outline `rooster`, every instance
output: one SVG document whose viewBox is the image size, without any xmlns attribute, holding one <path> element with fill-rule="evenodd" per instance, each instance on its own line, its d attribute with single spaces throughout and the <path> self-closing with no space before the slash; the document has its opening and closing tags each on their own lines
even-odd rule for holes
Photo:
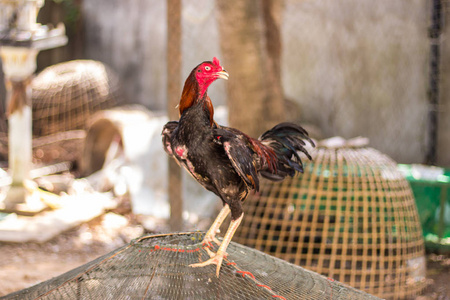
<svg viewBox="0 0 450 300">
<path fill-rule="evenodd" d="M 294 176 L 296 172 L 303 172 L 303 164 L 298 152 L 302 152 L 310 159 L 312 159 L 305 148 L 305 140 L 314 146 L 313 142 L 304 128 L 292 123 L 281 123 L 261 135 L 260 139 L 255 139 L 236 129 L 218 125 L 213 118 L 214 110 L 211 100 L 207 94 L 207 90 L 211 83 L 220 78 L 227 80 L 229 75 L 220 64 L 219 59 L 215 58 L 211 61 L 205 61 L 194 68 L 186 80 L 178 107 L 180 116 L 179 121 L 170 121 L 164 127 L 162 133 L 162 140 L 165 151 L 190 173 L 203 187 L 217 195 L 222 200 L 223 208 L 204 237 L 203 243 L 216 242 L 219 246 L 216 254 L 208 249 L 210 257 L 207 261 L 189 265 L 193 267 L 201 267 L 213 264 L 217 265 L 216 270 L 216 276 L 218 277 L 223 259 L 226 254 L 226 249 L 230 242 L 243 217 L 242 204 L 251 190 L 259 191 L 259 175 L 274 181 L 281 181 L 287 176 Z M 215 236 L 224 220 L 231 211 L 231 223 L 221 243 Z"/>
</svg>

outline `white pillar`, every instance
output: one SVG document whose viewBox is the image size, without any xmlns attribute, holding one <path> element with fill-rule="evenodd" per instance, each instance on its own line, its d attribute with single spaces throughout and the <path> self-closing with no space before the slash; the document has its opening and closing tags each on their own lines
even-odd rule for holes
<svg viewBox="0 0 450 300">
<path fill-rule="evenodd" d="M 36 58 L 39 51 L 36 49 L 21 47 L 13 47 L 3 46 L 0 49 L 7 91 L 7 98 L 9 153 L 9 171 L 12 178 L 12 184 L 5 200 L 5 205 L 7 209 L 13 209 L 16 204 L 25 202 L 28 193 L 24 187 L 24 181 L 29 178 L 29 173 L 32 162 L 32 120 L 31 97 L 31 78 L 36 69 Z"/>
</svg>

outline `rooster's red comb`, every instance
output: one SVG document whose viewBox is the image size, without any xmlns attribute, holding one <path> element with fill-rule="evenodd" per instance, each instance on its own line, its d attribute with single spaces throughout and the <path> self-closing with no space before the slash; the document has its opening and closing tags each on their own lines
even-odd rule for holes
<svg viewBox="0 0 450 300">
<path fill-rule="evenodd" d="M 220 66 L 220 62 L 215 56 L 213 59 L 213 64 L 217 66 Z"/>
</svg>

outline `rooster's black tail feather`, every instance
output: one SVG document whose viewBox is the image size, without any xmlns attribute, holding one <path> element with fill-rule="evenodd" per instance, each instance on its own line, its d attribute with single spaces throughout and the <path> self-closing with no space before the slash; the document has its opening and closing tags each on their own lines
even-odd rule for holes
<svg viewBox="0 0 450 300">
<path fill-rule="evenodd" d="M 298 152 L 303 152 L 310 161 L 311 157 L 306 148 L 306 141 L 314 147 L 314 143 L 310 138 L 307 131 L 300 126 L 293 123 L 284 122 L 277 125 L 263 134 L 259 139 L 263 144 L 271 148 L 276 155 L 277 159 L 276 170 L 263 170 L 259 173 L 264 177 L 273 181 L 278 181 L 283 180 L 287 175 L 293 177 L 297 171 L 303 173 L 303 164 Z"/>
</svg>

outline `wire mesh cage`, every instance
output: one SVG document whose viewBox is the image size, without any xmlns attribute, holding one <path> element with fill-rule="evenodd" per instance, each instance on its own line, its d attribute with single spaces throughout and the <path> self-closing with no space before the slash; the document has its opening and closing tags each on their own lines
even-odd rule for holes
<svg viewBox="0 0 450 300">
<path fill-rule="evenodd" d="M 33 136 L 33 156 L 36 162 L 75 161 L 81 152 L 82 145 L 88 120 L 95 112 L 116 106 L 122 99 L 122 91 L 118 76 L 108 67 L 101 62 L 90 60 L 75 60 L 54 65 L 46 68 L 33 79 L 32 84 Z M 5 126 L 4 132 L 0 132 L 0 154 L 6 158 L 8 151 L 8 140 Z"/>
<path fill-rule="evenodd" d="M 19 291 L 1 298 L 0 299 L 172 299 L 309 299 L 379 299 L 340 283 L 258 251 L 232 242 L 227 249 L 228 255 L 223 264 L 219 278 L 215 273 L 215 265 L 199 268 L 191 268 L 189 265 L 209 258 L 206 247 L 216 252 L 217 245 L 202 245 L 203 232 L 146 236 L 138 239 L 93 261 L 59 276 L 24 290 Z"/>
<path fill-rule="evenodd" d="M 248 198 L 244 206 L 246 215 L 235 236 L 236 241 L 348 284 L 352 286 L 383 298 L 392 299 L 407 299 L 419 293 L 425 286 L 425 262 L 422 232 L 412 192 L 407 182 L 397 169 L 394 161 L 378 151 L 355 140 L 336 144 L 328 142 L 322 143 L 313 151 L 313 162 L 306 164 L 304 175 L 292 178 L 288 178 L 280 183 L 262 182 L 260 192 Z"/>
<path fill-rule="evenodd" d="M 101 62 L 89 60 L 75 60 L 54 65 L 43 70 L 39 75 L 35 77 L 32 83 L 33 133 L 36 136 L 46 136 L 60 132 L 86 128 L 86 122 L 91 115 L 99 110 L 110 108 L 116 105 L 120 98 L 119 78 L 106 66 Z"/>
</svg>

